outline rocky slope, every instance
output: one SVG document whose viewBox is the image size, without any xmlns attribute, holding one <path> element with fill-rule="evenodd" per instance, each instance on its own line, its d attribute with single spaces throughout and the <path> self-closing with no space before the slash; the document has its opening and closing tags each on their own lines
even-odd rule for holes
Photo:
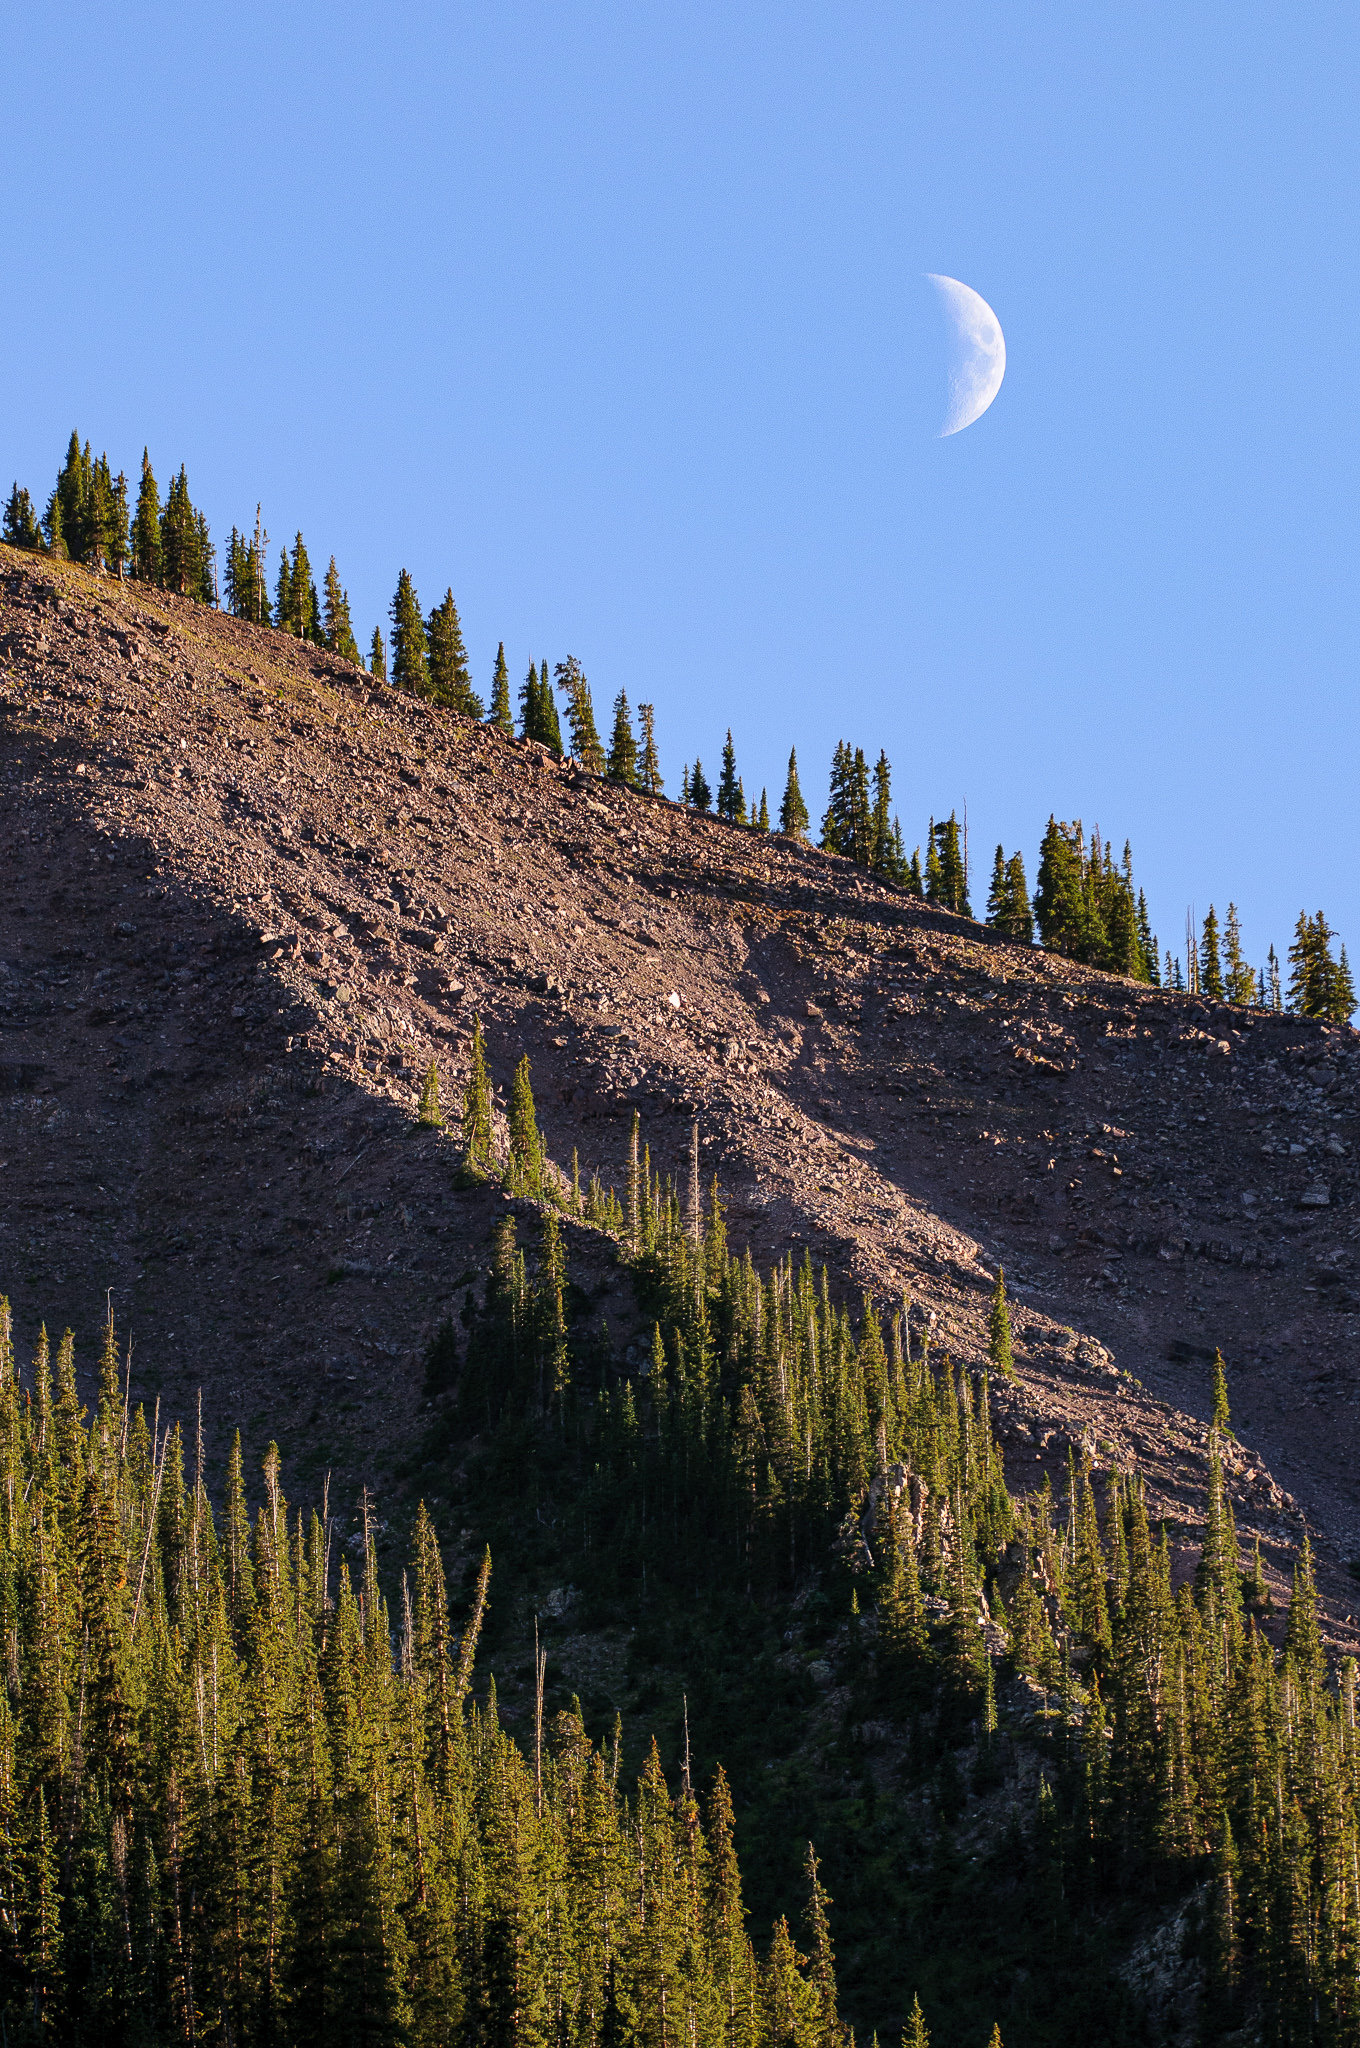
<svg viewBox="0 0 1360 2048">
<path fill-rule="evenodd" d="M 909 1296 L 942 1345 L 971 1360 L 984 1356 L 987 1297 L 999 1261 L 1014 1295 L 1019 1386 L 1002 1400 L 1016 1480 L 1057 1469 L 1082 1438 L 1100 1463 L 1138 1458 L 1166 1515 L 1193 1524 L 1200 1511 L 1210 1358 L 1219 1343 L 1233 1370 L 1238 1521 L 1278 1562 L 1306 1516 L 1325 1563 L 1337 1639 L 1352 1641 L 1346 1562 L 1360 1551 L 1356 1450 L 1356 1034 L 1166 995 L 1020 948 L 866 880 L 844 861 L 596 782 L 532 746 L 396 695 L 320 651 L 143 588 L 0 548 L 0 1277 L 26 1344 L 41 1318 L 74 1322 L 87 1371 L 108 1300 L 133 1343 L 132 1386 L 188 1419 L 199 1389 L 212 1453 L 238 1423 L 254 1448 L 276 1433 L 295 1475 L 368 1483 L 396 1509 L 396 1471 L 421 1426 L 423 1344 L 482 1271 L 499 1195 L 455 1189 L 453 1138 L 413 1128 L 419 1075 L 436 1058 L 447 1106 L 462 1088 L 472 1012 L 481 1014 L 500 1091 L 526 1051 L 553 1160 L 619 1182 L 634 1108 L 659 1168 L 681 1173 L 695 1117 L 736 1238 L 762 1260 L 806 1245 L 847 1286 Z M 573 1268 L 621 1345 L 637 1335 L 599 1239 L 573 1233 Z"/>
</svg>

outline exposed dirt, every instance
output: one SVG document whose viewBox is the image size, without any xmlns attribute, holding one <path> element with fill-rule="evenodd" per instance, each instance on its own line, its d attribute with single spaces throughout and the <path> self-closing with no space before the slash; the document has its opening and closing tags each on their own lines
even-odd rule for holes
<svg viewBox="0 0 1360 2048">
<path fill-rule="evenodd" d="M 634 1107 L 659 1168 L 681 1173 L 693 1116 L 729 1206 L 730 1234 L 762 1261 L 807 1244 L 844 1286 L 910 1296 L 941 1347 L 980 1360 L 997 1261 L 1014 1298 L 1019 1386 L 998 1395 L 1017 1481 L 1055 1471 L 1082 1437 L 1101 1464 L 1138 1458 L 1163 1513 L 1192 1524 L 1200 1514 L 1210 1357 L 1220 1343 L 1232 1369 L 1238 1522 L 1276 1557 L 1305 1514 L 1324 1558 L 1339 1638 L 1350 1641 L 1347 1560 L 1360 1552 L 1356 1446 L 1356 1033 L 1169 996 L 1021 948 L 867 880 L 842 860 L 592 780 L 533 746 L 399 696 L 318 650 L 161 594 L 0 548 L 0 1272 L 25 1345 L 41 1319 L 74 1324 L 88 1371 L 107 1294 L 134 1343 L 133 1386 L 188 1420 L 199 1388 L 211 1447 L 238 1422 L 252 1446 L 276 1433 L 295 1473 L 384 1486 L 420 1422 L 422 1345 L 484 1265 L 498 1194 L 455 1190 L 453 1138 L 414 1130 L 418 1078 L 433 1055 L 450 1106 L 463 1085 L 471 1012 L 481 1014 L 500 1090 L 526 1051 L 552 1158 L 618 1182 Z M 598 1240 L 573 1232 L 573 1269 L 625 1344 L 632 1310 Z"/>
</svg>

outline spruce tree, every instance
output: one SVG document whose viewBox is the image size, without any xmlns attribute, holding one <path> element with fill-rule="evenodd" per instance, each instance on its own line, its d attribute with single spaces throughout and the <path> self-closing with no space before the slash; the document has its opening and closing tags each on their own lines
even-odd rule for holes
<svg viewBox="0 0 1360 2048">
<path fill-rule="evenodd" d="M 993 1368 L 1010 1381 L 1016 1378 L 1013 1359 L 1011 1327 L 1004 1280 L 1004 1269 L 999 1266 L 989 1316 L 989 1357 Z"/>
<path fill-rule="evenodd" d="M 638 705 L 638 717 L 642 743 L 638 772 L 639 786 L 650 794 L 661 795 L 664 790 L 664 781 L 661 773 L 655 735 L 654 706 L 649 703 Z"/>
<path fill-rule="evenodd" d="M 949 819 L 932 825 L 933 869 L 928 868 L 927 898 L 966 917 L 971 917 L 960 830 L 955 814 L 951 812 Z"/>
<path fill-rule="evenodd" d="M 697 758 L 690 776 L 689 800 L 691 807 L 698 811 L 708 813 L 712 800 L 711 791 L 700 762 Z"/>
<path fill-rule="evenodd" d="M 914 1996 L 911 2010 L 902 2037 L 902 2048 L 930 2048 L 930 2035 L 926 2026 L 918 1995 Z"/>
<path fill-rule="evenodd" d="M 410 574 L 403 568 L 399 573 L 398 583 L 390 609 L 392 623 L 391 646 L 391 680 L 394 687 L 411 694 L 428 697 L 430 689 L 427 637 L 416 592 Z"/>
<path fill-rule="evenodd" d="M 161 579 L 166 589 L 185 595 L 201 597 L 204 568 L 203 551 L 203 533 L 189 493 L 184 465 L 173 479 L 160 520 Z"/>
<path fill-rule="evenodd" d="M 27 489 L 21 489 L 16 482 L 5 508 L 3 530 L 0 536 L 10 546 L 28 551 L 41 550 L 43 539 L 42 530 Z"/>
<path fill-rule="evenodd" d="M 528 1055 L 522 1057 L 515 1071 L 507 1116 L 509 1144 L 509 1159 L 506 1181 L 510 1193 L 536 1197 L 544 1192 L 544 1156 L 542 1142 L 537 1126 Z"/>
<path fill-rule="evenodd" d="M 800 787 L 795 749 L 791 748 L 785 789 L 780 810 L 780 832 L 801 841 L 807 838 L 809 815 Z"/>
<path fill-rule="evenodd" d="M 361 665 L 357 644 L 354 635 L 347 593 L 341 585 L 334 556 L 331 555 L 324 581 L 324 637 L 326 646 L 340 658 L 357 667 Z"/>
<path fill-rule="evenodd" d="M 430 615 L 426 627 L 428 650 L 428 691 L 433 702 L 466 716 L 481 720 L 485 709 L 472 687 L 471 672 L 451 587 Z"/>
<path fill-rule="evenodd" d="M 554 694 L 549 681 L 547 658 L 541 662 L 540 675 L 540 702 L 543 730 L 543 742 L 556 757 L 562 758 L 564 752 L 558 712 Z"/>
<path fill-rule="evenodd" d="M 735 754 L 730 727 L 727 732 L 722 755 L 722 764 L 716 802 L 717 815 L 731 823 L 746 823 L 746 807 L 736 769 Z"/>
<path fill-rule="evenodd" d="M 1211 1425 L 1214 1431 L 1230 1440 L 1234 1437 L 1230 1425 L 1230 1414 L 1226 1370 L 1221 1350 L 1215 1349 L 1212 1394 L 1212 1412 Z"/>
<path fill-rule="evenodd" d="M 508 736 L 514 736 L 514 722 L 510 696 L 509 675 L 503 641 L 499 643 L 493 675 L 489 711 L 489 722 Z"/>
<path fill-rule="evenodd" d="M 1088 919 L 1082 884 L 1082 864 L 1078 849 L 1080 828 L 1058 823 L 1051 814 L 1041 846 L 1034 910 L 1040 941 L 1044 947 L 1081 960 L 1087 951 Z"/>
<path fill-rule="evenodd" d="M 1214 1001 L 1223 1001 L 1225 992 L 1219 946 L 1219 926 L 1212 904 L 1203 925 L 1200 949 L 1200 984 L 1203 994 Z"/>
<path fill-rule="evenodd" d="M 437 1063 L 432 1057 L 424 1077 L 417 1113 L 417 1124 L 423 1127 L 437 1129 L 442 1128 L 444 1120 L 439 1106 L 439 1085 Z"/>
<path fill-rule="evenodd" d="M 149 460 L 148 451 L 144 448 L 138 497 L 133 519 L 132 536 L 132 573 L 136 579 L 154 586 L 161 584 L 163 570 L 160 521 L 161 511 L 158 487 Z"/>
<path fill-rule="evenodd" d="M 762 786 L 760 801 L 755 822 L 758 830 L 764 833 L 770 832 L 770 816 L 766 789 Z"/>
<path fill-rule="evenodd" d="M 566 661 L 556 664 L 554 672 L 557 683 L 567 697 L 567 716 L 571 733 L 572 753 L 586 771 L 592 775 L 604 776 L 607 766 L 606 756 L 594 721 L 592 699 L 587 679 L 576 657 L 568 657 Z"/>
<path fill-rule="evenodd" d="M 1236 906 L 1230 901 L 1227 911 L 1224 932 L 1224 983 L 1227 1000 L 1235 1004 L 1251 1006 L 1255 993 L 1255 975 L 1243 956 L 1239 918 Z"/>
<path fill-rule="evenodd" d="M 474 1015 L 469 1064 L 469 1077 L 464 1096 L 462 1128 L 463 1144 L 462 1166 L 464 1174 L 470 1179 L 479 1180 L 488 1177 L 493 1165 L 493 1137 L 491 1089 L 485 1061 L 485 1047 L 479 1016 Z"/>
<path fill-rule="evenodd" d="M 610 780 L 630 788 L 639 787 L 638 753 L 626 694 L 621 690 L 616 697 L 610 749 L 607 762 L 607 772 Z"/>
<path fill-rule="evenodd" d="M 891 769 L 885 751 L 881 750 L 873 774 L 874 795 L 869 832 L 869 865 L 873 872 L 893 881 L 900 879 L 894 871 L 894 844 L 891 807 Z"/>
<path fill-rule="evenodd" d="M 375 626 L 370 644 L 369 673 L 377 681 L 385 683 L 388 679 L 385 643 L 379 627 Z"/>
</svg>

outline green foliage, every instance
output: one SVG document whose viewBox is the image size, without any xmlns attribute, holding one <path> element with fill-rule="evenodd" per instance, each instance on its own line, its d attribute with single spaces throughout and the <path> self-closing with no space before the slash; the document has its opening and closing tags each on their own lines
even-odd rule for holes
<svg viewBox="0 0 1360 2048">
<path fill-rule="evenodd" d="M 259 505 L 252 536 L 241 535 L 233 526 L 228 544 L 225 577 L 226 606 L 234 616 L 255 624 L 270 626 L 273 620 L 265 570 L 267 537 L 262 525 Z"/>
<path fill-rule="evenodd" d="M 1016 1377 L 1013 1360 L 1011 1328 L 1003 1268 L 998 1267 L 989 1316 L 989 1357 L 993 1369 L 1012 1380 Z"/>
<path fill-rule="evenodd" d="M 504 643 L 499 643 L 493 676 L 489 714 L 489 722 L 511 737 L 514 731 L 514 723 L 510 697 L 509 671 L 505 656 Z"/>
<path fill-rule="evenodd" d="M 16 480 L 5 508 L 3 526 L 0 536 L 7 545 L 30 551 L 40 550 L 43 544 L 43 532 L 28 491 L 18 485 Z"/>
<path fill-rule="evenodd" d="M 684 800 L 695 810 L 707 813 L 712 805 L 712 793 L 700 761 L 696 758 L 693 769 L 688 776 L 688 789 Z"/>
<path fill-rule="evenodd" d="M 587 678 L 575 656 L 555 665 L 554 676 L 567 698 L 567 713 L 572 743 L 571 752 L 586 772 L 603 777 L 607 767 L 605 752 L 594 721 L 592 698 Z"/>
<path fill-rule="evenodd" d="M 746 824 L 747 810 L 743 787 L 737 773 L 732 735 L 729 728 L 726 735 L 722 757 L 722 764 L 715 807 L 718 816 L 732 823 Z"/>
<path fill-rule="evenodd" d="M 375 626 L 370 644 L 369 665 L 369 672 L 373 679 L 384 683 L 388 680 L 387 669 L 386 648 L 380 628 Z"/>
<path fill-rule="evenodd" d="M 493 1168 L 493 1138 L 491 1093 L 485 1058 L 485 1048 L 479 1016 L 474 1015 L 469 1064 L 469 1076 L 464 1097 L 462 1125 L 462 1168 L 465 1176 L 473 1180 L 485 1179 Z"/>
<path fill-rule="evenodd" d="M 324 580 L 323 634 L 325 644 L 333 653 L 357 667 L 361 666 L 359 653 L 353 630 L 348 596 L 340 582 L 335 557 L 331 555 Z"/>
<path fill-rule="evenodd" d="M 513 1078 L 507 1116 L 509 1151 L 506 1184 L 511 1193 L 537 1198 L 545 1191 L 545 1156 L 536 1118 L 528 1058 L 524 1055 L 519 1062 Z"/>
<path fill-rule="evenodd" d="M 437 1062 L 432 1058 L 423 1080 L 422 1089 L 417 1111 L 417 1122 L 419 1126 L 436 1129 L 442 1128 L 444 1122 L 439 1103 L 439 1084 Z"/>
<path fill-rule="evenodd" d="M 1338 962 L 1330 951 L 1333 934 L 1320 910 L 1312 919 L 1301 911 L 1288 957 L 1291 970 L 1288 1007 L 1302 1015 L 1338 1023 L 1348 1021 L 1356 1006 L 1356 992 L 1343 946 Z"/>
<path fill-rule="evenodd" d="M 1223 1001 L 1225 992 L 1220 953 L 1218 920 L 1212 904 L 1203 924 L 1200 948 L 1200 989 L 1204 995 L 1215 1001 Z"/>
<path fill-rule="evenodd" d="M 483 718 L 484 706 L 472 686 L 471 671 L 451 587 L 429 616 L 426 629 L 428 652 L 428 691 L 433 702 L 475 719 Z"/>
<path fill-rule="evenodd" d="M 76 1402 L 70 1338 L 51 1362 L 44 1339 L 26 1391 L 13 1365 L 8 1305 L 0 1301 L 0 1584 L 10 1685 L 0 1696 L 0 2028 L 8 2041 L 361 2043 L 436 2048 L 467 2040 L 631 2039 L 725 2042 L 731 2013 L 749 2013 L 748 2048 L 821 2048 L 835 2037 L 836 1984 L 825 1893 L 809 1851 L 811 1958 L 792 1957 L 783 1920 L 763 1962 L 745 1930 L 730 1795 L 720 1776 L 702 1816 L 687 1777 L 673 1796 L 654 1745 L 631 1795 L 574 1708 L 557 1715 L 527 1757 L 501 1724 L 493 1686 L 484 1707 L 471 1699 L 474 1658 L 488 1604 L 490 1553 L 474 1576 L 461 1629 L 451 1613 L 439 1540 L 423 1504 L 416 1513 L 395 1641 L 366 1506 L 351 1565 L 335 1553 L 333 1521 L 289 1509 L 277 1449 L 269 1447 L 253 1526 L 235 1439 L 218 1519 L 201 1469 L 186 1481 L 178 1429 L 152 1436 L 140 1409 L 126 1427 L 113 1380 L 90 1423 Z M 593 2031 L 576 2036 L 574 2016 L 593 2014 Z"/>
<path fill-rule="evenodd" d="M 780 831 L 799 840 L 806 839 L 809 823 L 809 814 L 800 787 L 795 749 L 791 748 L 785 789 L 780 810 Z"/>
<path fill-rule="evenodd" d="M 875 844 L 874 820 L 869 791 L 869 775 L 863 750 L 840 741 L 833 756 L 828 806 L 822 822 L 821 843 L 823 850 L 841 855 L 866 868 L 872 864 Z"/>
<path fill-rule="evenodd" d="M 1134 894 L 1131 851 L 1126 843 L 1122 863 L 1116 866 L 1110 846 L 1094 831 L 1088 847 L 1080 819 L 1074 824 L 1059 823 L 1051 815 L 1042 843 L 1034 912 L 1042 945 L 1077 960 L 1146 982 L 1155 975 L 1155 943 L 1148 927 L 1145 902 Z"/>
<path fill-rule="evenodd" d="M 399 573 L 398 584 L 389 610 L 392 623 L 391 644 L 391 680 L 394 687 L 412 694 L 429 696 L 430 688 L 427 636 L 415 588 L 408 572 L 403 568 Z"/>
<path fill-rule="evenodd" d="M 621 690 L 615 700 L 611 743 L 607 763 L 607 772 L 610 780 L 631 788 L 640 787 L 638 752 L 626 694 Z"/>
<path fill-rule="evenodd" d="M 961 830 L 952 811 L 949 820 L 931 823 L 926 875 L 925 892 L 927 900 L 971 918 Z"/>
<path fill-rule="evenodd" d="M 638 718 L 642 744 L 637 776 L 639 787 L 653 795 L 661 795 L 664 790 L 664 781 L 661 772 L 655 734 L 655 719 L 654 706 L 650 704 L 638 704 Z"/>
<path fill-rule="evenodd" d="M 1002 846 L 997 844 L 985 919 L 991 928 L 1014 943 L 1033 944 L 1034 928 L 1022 856 L 1018 851 L 1007 860 Z"/>
</svg>

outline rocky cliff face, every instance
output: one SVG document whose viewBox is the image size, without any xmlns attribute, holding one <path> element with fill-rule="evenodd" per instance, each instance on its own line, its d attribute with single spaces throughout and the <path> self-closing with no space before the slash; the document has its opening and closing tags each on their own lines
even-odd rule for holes
<svg viewBox="0 0 1360 2048">
<path fill-rule="evenodd" d="M 660 1170 L 683 1174 L 693 1118 L 728 1206 L 730 1232 L 760 1260 L 807 1246 L 843 1289 L 909 1296 L 942 1345 L 968 1360 L 984 1356 L 987 1300 L 998 1262 L 1013 1294 L 1019 1385 L 1002 1399 L 1015 1480 L 1055 1469 L 1082 1438 L 1099 1462 L 1137 1458 L 1164 1513 L 1198 1519 L 1212 1349 L 1229 1358 L 1239 1439 L 1232 1474 L 1240 1525 L 1276 1557 L 1305 1514 L 1328 1564 L 1336 1633 L 1349 1642 L 1345 1562 L 1360 1551 L 1356 1479 L 1356 1034 L 1172 997 L 1008 944 L 869 881 L 841 860 L 594 781 L 530 745 L 398 696 L 321 651 L 134 585 L 0 549 L 0 1275 L 26 1343 L 40 1319 L 73 1320 L 87 1370 L 108 1300 L 133 1343 L 132 1386 L 188 1420 L 199 1389 L 210 1445 L 238 1423 L 252 1445 L 276 1434 L 293 1463 L 388 1491 L 421 1416 L 423 1344 L 484 1268 L 499 1194 L 455 1187 L 455 1138 L 413 1128 L 420 1075 L 436 1059 L 446 1108 L 459 1101 L 473 1012 L 481 1016 L 499 1089 L 527 1052 L 551 1158 L 619 1183 L 633 1110 Z M 633 1311 L 598 1240 L 578 1232 L 572 1265 L 625 1345 Z"/>
</svg>

